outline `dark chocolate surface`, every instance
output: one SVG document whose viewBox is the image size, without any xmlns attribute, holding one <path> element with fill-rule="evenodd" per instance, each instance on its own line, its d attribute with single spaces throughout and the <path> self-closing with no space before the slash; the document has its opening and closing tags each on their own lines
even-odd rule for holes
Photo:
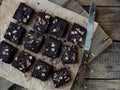
<svg viewBox="0 0 120 90">
<path fill-rule="evenodd" d="M 52 16 L 48 14 L 43 12 L 39 12 L 39 13 L 33 27 L 36 31 L 43 33 L 47 32 L 49 26 L 51 22 Z"/>
<path fill-rule="evenodd" d="M 61 69 L 59 70 L 54 72 L 52 76 L 52 77 L 54 84 L 54 85 L 56 88 L 65 84 L 66 83 L 68 83 L 71 79 L 70 75 L 68 70 L 64 68 L 65 69 Z"/>
<path fill-rule="evenodd" d="M 12 22 L 11 22 L 4 36 L 4 38 L 16 44 L 20 44 L 21 43 L 24 36 L 26 30 L 25 29 L 23 26 L 16 24 Z"/>
<path fill-rule="evenodd" d="M 61 18 L 57 17 L 54 17 L 54 18 L 48 32 L 53 35 L 57 37 L 62 38 L 67 30 L 68 30 L 69 26 L 69 23 L 65 20 Z"/>
<path fill-rule="evenodd" d="M 34 10 L 30 7 L 24 3 L 20 3 L 20 4 L 17 9 L 13 17 L 15 19 L 24 24 L 28 24 L 34 12 Z"/>
<path fill-rule="evenodd" d="M 29 70 L 32 64 L 33 66 L 35 59 L 33 56 L 26 52 L 23 51 L 19 53 L 17 57 L 13 60 L 12 65 L 12 66 L 16 68 L 24 73 L 28 71 L 29 71 Z"/>
<path fill-rule="evenodd" d="M 17 49 L 11 45 L 7 43 L 4 41 L 3 40 L 0 44 L 0 60 L 2 60 L 4 62 L 9 64 L 10 63 L 11 63 L 14 57 L 16 52 L 17 52 Z"/>
<path fill-rule="evenodd" d="M 46 40 L 45 47 L 45 48 L 43 52 L 43 55 L 53 58 L 53 59 L 58 57 L 59 51 L 61 46 L 61 42 L 58 40 L 51 37 L 50 37 Z"/>
<path fill-rule="evenodd" d="M 38 60 L 32 73 L 32 76 L 43 81 L 47 80 L 52 70 L 52 66 L 48 64 L 47 63 L 40 60 Z"/>
<path fill-rule="evenodd" d="M 26 49 L 27 49 L 36 53 L 38 53 L 40 49 L 40 47 L 42 43 L 43 39 L 43 35 L 34 31 L 31 30 L 28 34 L 26 39 L 25 40 L 25 45 L 24 45 Z"/>
</svg>

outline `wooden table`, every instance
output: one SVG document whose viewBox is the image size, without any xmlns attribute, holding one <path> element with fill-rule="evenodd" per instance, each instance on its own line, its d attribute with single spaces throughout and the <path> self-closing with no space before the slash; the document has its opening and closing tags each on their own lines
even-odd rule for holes
<svg viewBox="0 0 120 90">
<path fill-rule="evenodd" d="M 99 56 L 93 61 L 90 65 L 91 70 L 89 78 L 87 78 L 88 82 L 87 84 L 88 88 L 88 90 L 120 90 L 120 57 L 119 59 L 120 53 L 120 0 L 75 0 L 80 4 L 87 10 L 88 10 L 88 7 L 91 2 L 91 1 L 95 1 L 95 2 L 97 5 L 97 15 L 96 20 L 109 36 L 113 39 L 114 43 Z"/>
<path fill-rule="evenodd" d="M 76 80 L 73 86 L 73 90 L 85 90 L 83 89 L 92 90 L 120 90 L 120 57 L 119 59 L 120 51 L 120 16 L 120 0 L 77 0 L 73 2 L 75 3 L 70 3 L 69 4 L 70 0 L 61 0 L 62 3 L 58 3 L 61 5 L 78 13 L 81 13 L 82 7 L 79 5 L 82 5 L 88 12 L 89 4 L 92 2 L 90 1 L 95 1 L 98 7 L 97 8 L 97 15 L 96 20 L 109 36 L 113 39 L 114 43 L 100 55 L 89 65 L 91 70 L 90 73 L 89 77 L 86 77 L 86 80 L 88 80 L 87 85 L 81 87 L 77 84 L 80 83 Z M 51 0 L 51 1 L 55 1 L 55 0 Z M 56 0 L 56 2 L 57 3 L 58 0 Z M 15 89 L 13 90 L 17 90 L 19 89 Z M 9 89 L 12 90 L 14 89 Z M 20 90 L 22 90 L 21 88 Z"/>
</svg>

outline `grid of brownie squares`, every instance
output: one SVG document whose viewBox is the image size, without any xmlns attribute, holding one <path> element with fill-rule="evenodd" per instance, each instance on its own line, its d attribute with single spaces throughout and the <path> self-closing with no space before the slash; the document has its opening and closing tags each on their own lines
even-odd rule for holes
<svg viewBox="0 0 120 90">
<path fill-rule="evenodd" d="M 58 38 L 62 38 L 65 34 L 67 31 L 69 27 L 69 22 L 59 17 L 55 16 L 54 18 L 50 15 L 44 12 L 39 12 L 36 20 L 33 27 L 34 31 L 30 30 L 25 40 L 25 42 L 24 47 L 29 50 L 35 53 L 38 53 L 43 42 L 44 36 L 43 34 L 47 32 L 52 35 Z M 0 44 L 0 60 L 6 63 L 11 63 L 12 61 L 12 66 L 24 73 L 30 70 L 35 61 L 36 60 L 34 56 L 33 56 L 27 52 L 23 51 L 19 52 L 17 56 L 15 57 L 14 57 L 17 51 L 17 49 L 4 41 L 3 40 Z M 65 45 L 61 47 L 61 41 L 56 39 L 52 37 L 48 37 L 46 40 L 42 55 L 44 55 L 53 59 L 59 57 L 60 51 L 61 49 L 61 60 L 63 63 L 64 64 L 71 64 L 76 63 L 77 57 L 77 47 L 73 45 Z M 51 75 L 54 85 L 56 88 L 61 86 L 71 81 L 71 77 L 69 71 L 65 68 L 63 68 L 59 70 L 53 72 L 53 66 L 41 60 L 37 60 L 36 64 L 31 75 L 31 76 L 41 80 L 42 81 L 43 81 L 47 80 L 50 75 Z M 4 36 L 4 38 L 16 44 L 20 44 L 24 36 L 26 30 L 25 29 L 23 26 L 15 23 L 11 22 Z M 20 3 L 19 7 L 17 9 L 14 14 L 13 18 L 17 20 L 23 24 L 28 24 L 34 12 L 34 10 L 30 7 L 24 3 Z M 67 38 L 67 40 L 75 44 L 76 44 L 80 45 L 86 32 L 86 29 L 75 23 L 74 24 Z"/>
<path fill-rule="evenodd" d="M 47 63 L 42 61 L 43 60 L 38 60 L 36 64 L 32 73 L 32 76 L 36 78 L 42 80 L 40 81 L 44 81 L 47 80 L 51 72 L 53 67 Z"/>
<path fill-rule="evenodd" d="M 73 46 L 68 45 L 64 45 L 63 47 L 62 45 L 62 49 L 61 52 L 62 50 L 61 55 L 61 59 L 64 64 L 73 64 L 77 62 L 77 50 L 76 46 L 72 45 Z"/>
<path fill-rule="evenodd" d="M 8 30 L 7 28 L 5 35 L 4 34 L 4 38 L 16 44 L 20 44 L 22 40 L 25 33 L 25 28 L 23 26 L 16 24 L 12 22 L 9 24 Z"/>
<path fill-rule="evenodd" d="M 53 73 L 52 75 L 52 79 L 54 83 L 54 86 L 57 88 L 69 82 L 70 80 L 71 82 L 71 77 L 69 71 L 65 68 L 58 70 Z"/>
<path fill-rule="evenodd" d="M 32 66 L 35 61 L 35 58 L 31 55 L 28 53 L 24 51 L 21 51 L 15 58 L 12 62 L 12 66 L 16 68 L 22 72 L 24 73 L 28 71 L 29 71 L 30 67 Z"/>
<path fill-rule="evenodd" d="M 81 43 L 86 32 L 86 29 L 83 27 L 82 27 L 79 25 L 75 23 L 73 24 L 75 25 L 73 25 L 71 30 L 69 34 L 67 39 L 69 40 L 67 41 L 73 42 L 71 43 L 78 44 L 80 46 Z"/>
<path fill-rule="evenodd" d="M 43 33 L 47 32 L 49 26 L 51 22 L 52 16 L 44 12 L 39 12 L 39 15 L 38 13 L 37 18 L 34 24 L 33 28 L 37 31 Z"/>
<path fill-rule="evenodd" d="M 38 53 L 43 40 L 43 35 L 34 31 L 31 30 L 28 34 L 27 38 L 26 38 L 24 46 L 25 46 L 25 48 L 36 53 Z"/>
<path fill-rule="evenodd" d="M 48 32 L 53 35 L 57 37 L 62 38 L 67 30 L 69 26 L 69 23 L 65 20 L 56 16 L 55 18 L 54 16 L 54 18 L 51 25 L 50 26 Z"/>
<path fill-rule="evenodd" d="M 10 64 L 12 61 L 14 57 L 16 52 L 17 52 L 17 49 L 11 45 L 7 43 L 4 41 L 3 40 L 0 44 L 0 60 L 1 60 L 6 63 Z"/>
<path fill-rule="evenodd" d="M 50 37 L 46 40 L 45 47 L 43 52 L 43 56 L 44 55 L 53 59 L 57 58 L 59 54 L 59 51 L 61 46 L 61 42 L 58 40 L 54 38 Z"/>
<path fill-rule="evenodd" d="M 15 19 L 24 24 L 28 24 L 34 12 L 34 9 L 33 9 L 24 3 L 20 3 L 20 4 L 15 12 L 14 16 L 12 17 Z"/>
</svg>

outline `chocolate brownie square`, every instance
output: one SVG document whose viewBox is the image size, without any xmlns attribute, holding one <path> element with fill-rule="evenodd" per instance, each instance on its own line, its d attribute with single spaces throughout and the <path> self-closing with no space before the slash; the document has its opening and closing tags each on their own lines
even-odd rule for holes
<svg viewBox="0 0 120 90">
<path fill-rule="evenodd" d="M 36 78 L 42 80 L 40 81 L 44 81 L 47 80 L 52 70 L 52 66 L 48 64 L 47 63 L 40 60 L 38 60 L 36 64 L 32 73 L 32 76 Z"/>
<path fill-rule="evenodd" d="M 47 30 L 51 22 L 51 17 L 52 19 L 51 15 L 48 14 L 43 12 L 39 12 L 39 13 L 33 27 L 36 31 L 43 33 L 47 32 Z"/>
<path fill-rule="evenodd" d="M 57 58 L 59 53 L 58 53 L 60 49 L 61 43 L 60 41 L 51 37 L 50 37 L 46 40 L 45 47 L 45 48 L 43 52 L 43 55 L 47 56 L 53 59 Z"/>
<path fill-rule="evenodd" d="M 36 53 L 40 52 L 39 51 L 39 49 L 42 43 L 43 39 L 43 38 L 42 34 L 36 32 L 31 30 L 28 34 L 28 35 L 25 41 L 25 45 L 24 45 L 26 49 L 27 49 Z"/>
<path fill-rule="evenodd" d="M 22 41 L 23 37 L 25 33 L 25 28 L 23 26 L 16 24 L 12 22 L 11 22 L 4 36 L 4 38 L 16 44 L 20 44 Z"/>
<path fill-rule="evenodd" d="M 67 45 L 63 45 L 65 46 L 62 46 L 61 59 L 64 64 L 71 64 L 76 63 L 77 59 L 77 50 L 76 46 L 72 45 L 73 46 Z"/>
<path fill-rule="evenodd" d="M 32 15 L 33 15 L 34 11 L 33 9 L 24 3 L 20 3 L 20 4 L 17 9 L 13 17 L 15 19 L 24 24 L 28 24 L 30 20 Z"/>
<path fill-rule="evenodd" d="M 69 71 L 67 69 L 63 68 L 64 69 L 61 69 L 57 71 L 54 72 L 52 76 L 52 77 L 54 84 L 54 85 L 56 88 L 65 84 L 69 82 L 71 79 Z"/>
<path fill-rule="evenodd" d="M 62 38 L 65 32 L 68 28 L 69 27 L 69 23 L 65 20 L 61 19 L 63 18 L 55 17 L 52 22 L 52 24 L 51 24 L 48 32 L 51 34 L 56 36 L 57 37 Z"/>
<path fill-rule="evenodd" d="M 35 60 L 35 58 L 31 55 L 28 53 L 24 51 L 20 52 L 14 60 L 13 59 L 12 66 L 16 68 L 24 73 L 28 71 L 30 68 L 32 64 L 33 66 L 33 64 Z"/>
<path fill-rule="evenodd" d="M 6 63 L 10 64 L 14 58 L 15 54 L 17 51 L 17 49 L 11 45 L 7 43 L 4 41 L 3 40 L 0 44 L 0 60 L 1 60 Z"/>
<path fill-rule="evenodd" d="M 68 36 L 68 41 L 72 42 L 72 43 L 80 45 L 86 32 L 86 29 L 83 27 L 82 27 L 79 25 L 75 23 L 73 24 L 75 25 L 73 25 L 71 30 Z"/>
</svg>

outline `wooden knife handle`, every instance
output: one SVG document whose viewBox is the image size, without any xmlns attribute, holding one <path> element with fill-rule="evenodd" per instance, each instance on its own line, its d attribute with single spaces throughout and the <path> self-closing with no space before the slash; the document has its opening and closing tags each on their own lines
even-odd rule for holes
<svg viewBox="0 0 120 90">
<path fill-rule="evenodd" d="M 84 53 L 81 64 L 79 70 L 78 76 L 78 80 L 81 86 L 84 82 L 84 78 L 88 68 L 87 65 L 89 58 L 89 52 L 88 51 L 84 51 Z"/>
</svg>

